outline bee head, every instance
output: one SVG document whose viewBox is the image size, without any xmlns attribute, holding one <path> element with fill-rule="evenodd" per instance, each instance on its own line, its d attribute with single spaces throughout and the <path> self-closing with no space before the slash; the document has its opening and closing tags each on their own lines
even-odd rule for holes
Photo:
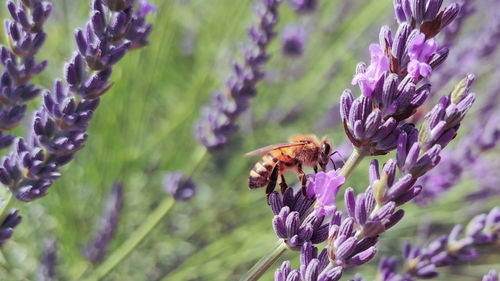
<svg viewBox="0 0 500 281">
<path fill-rule="evenodd" d="M 325 171 L 329 160 L 330 160 L 330 157 L 333 146 L 331 142 L 325 137 L 326 138 L 323 138 L 321 142 L 321 146 L 320 155 L 319 164 L 323 171 Z"/>
</svg>

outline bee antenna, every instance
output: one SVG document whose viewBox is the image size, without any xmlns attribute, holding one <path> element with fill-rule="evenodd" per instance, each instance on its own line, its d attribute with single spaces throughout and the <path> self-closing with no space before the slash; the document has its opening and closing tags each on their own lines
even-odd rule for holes
<svg viewBox="0 0 500 281">
<path fill-rule="evenodd" d="M 335 170 L 336 170 L 335 164 L 331 157 L 332 156 L 336 154 L 338 154 L 341 161 L 342 161 L 343 165 L 345 164 L 344 158 L 340 152 L 338 151 L 333 151 L 329 156 L 329 158 L 332 163 Z"/>
</svg>

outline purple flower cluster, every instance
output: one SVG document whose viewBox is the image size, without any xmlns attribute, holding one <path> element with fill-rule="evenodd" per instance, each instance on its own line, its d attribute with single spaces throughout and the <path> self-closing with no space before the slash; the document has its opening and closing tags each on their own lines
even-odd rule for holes
<svg viewBox="0 0 500 281">
<path fill-rule="evenodd" d="M 123 184 L 119 182 L 114 184 L 106 201 L 100 218 L 98 229 L 90 242 L 85 246 L 84 253 L 85 258 L 94 264 L 98 264 L 102 261 L 106 254 L 110 243 L 114 237 L 117 229 L 121 212 L 123 208 Z"/>
<path fill-rule="evenodd" d="M 283 0 L 263 0 L 257 10 L 258 24 L 250 27 L 248 31 L 251 42 L 243 49 L 244 63 L 235 63 L 233 67 L 233 72 L 226 81 L 226 90 L 223 92 L 217 91 L 212 94 L 212 102 L 211 106 L 202 108 L 201 113 L 201 117 L 194 125 L 194 134 L 197 140 L 209 150 L 214 150 L 222 148 L 228 141 L 228 138 L 236 132 L 238 128 L 234 121 L 248 108 L 250 99 L 257 94 L 256 84 L 264 78 L 264 73 L 262 69 L 270 57 L 266 50 L 267 47 L 276 35 L 275 27 L 278 22 L 278 7 Z"/>
<path fill-rule="evenodd" d="M 340 267 L 344 269 L 361 265 L 371 260 L 375 255 L 379 235 L 385 232 L 400 221 L 404 215 L 403 209 L 396 209 L 416 197 L 422 191 L 422 186 L 416 184 L 417 179 L 425 174 L 439 163 L 441 149 L 445 147 L 456 134 L 461 122 L 474 100 L 474 94 L 470 93 L 470 87 L 474 77 L 469 76 L 462 80 L 450 94 L 442 98 L 425 117 L 420 130 L 416 129 L 412 124 L 404 124 L 400 129 L 394 145 L 396 149 L 396 158 L 387 160 L 380 171 L 378 161 L 374 158 L 370 164 L 369 173 L 370 184 L 362 193 L 355 195 L 353 188 L 347 188 L 344 194 L 346 216 L 342 217 L 341 212 L 335 211 L 329 226 L 327 252 L 331 265 L 328 270 L 332 267 Z M 327 173 L 318 174 L 308 187 L 308 191 L 318 198 L 319 210 L 325 213 L 325 210 L 336 210 L 335 201 L 335 196 L 344 179 L 340 179 L 336 171 L 331 171 Z M 306 279 L 302 276 L 300 280 L 318 280 L 316 279 Z"/>
<path fill-rule="evenodd" d="M 163 188 L 165 192 L 166 192 L 176 200 L 181 201 L 187 201 L 191 199 L 195 195 L 196 191 L 196 186 L 195 182 L 191 179 L 186 179 L 181 171 L 175 171 L 171 172 L 168 172 L 164 174 L 163 181 Z"/>
<path fill-rule="evenodd" d="M 442 159 L 439 165 L 429 173 L 419 179 L 418 185 L 428 186 L 415 201 L 420 204 L 425 204 L 430 202 L 456 185 L 462 177 L 466 173 L 476 181 L 482 189 L 471 195 L 471 198 L 478 198 L 489 194 L 496 191 L 498 195 L 497 183 L 498 179 L 494 168 L 495 164 L 485 153 L 494 149 L 500 140 L 500 129 L 498 126 L 500 116 L 497 110 L 498 105 L 497 90 L 495 87 L 491 95 L 487 96 L 488 103 L 481 109 L 476 117 L 476 122 L 483 125 L 470 128 L 471 132 L 461 138 L 459 144 L 451 151 L 442 153 Z M 448 133 L 450 137 L 457 133 L 452 131 Z M 467 163 L 467 169 L 462 167 L 463 163 Z M 443 110 L 441 105 L 439 110 Z"/>
<path fill-rule="evenodd" d="M 315 176 L 310 176 L 311 180 L 308 186 L 307 190 L 307 194 L 309 198 L 313 198 L 315 195 L 317 200 L 315 206 L 316 214 L 322 216 L 328 215 L 336 211 L 335 203 L 335 199 L 339 191 L 341 186 L 345 183 L 345 177 L 339 174 L 339 170 L 330 170 L 328 173 L 320 172 L 314 175 Z"/>
<path fill-rule="evenodd" d="M 11 15 L 12 19 L 5 20 L 4 25 L 9 47 L 0 45 L 0 62 L 3 66 L 4 70 L 1 74 L 0 79 L 0 149 L 3 149 L 12 144 L 15 137 L 9 134 L 4 134 L 4 132 L 13 128 L 24 118 L 27 107 L 26 102 L 38 96 L 42 89 L 29 82 L 32 78 L 45 69 L 47 61 L 36 62 L 35 56 L 44 43 L 46 38 L 46 34 L 43 30 L 43 25 L 50 14 L 53 5 L 48 1 L 40 1 L 34 0 L 18 2 L 7 1 L 7 9 Z"/>
<path fill-rule="evenodd" d="M 270 194 L 269 199 L 270 206 L 274 215 L 272 222 L 275 232 L 280 239 L 283 239 L 286 244 L 292 249 L 298 250 L 305 242 L 311 242 L 315 244 L 320 243 L 326 240 L 328 236 L 328 225 L 323 223 L 324 219 L 324 215 L 320 215 L 315 212 L 307 213 L 314 203 L 314 199 L 306 198 L 299 190 L 294 194 L 293 188 L 288 188 L 282 196 L 276 191 Z"/>
<path fill-rule="evenodd" d="M 275 273 L 275 281 L 298 281 L 302 280 L 313 281 L 336 281 L 340 279 L 342 275 L 343 269 L 342 267 L 330 267 L 326 249 L 323 249 L 318 256 L 318 249 L 308 242 L 301 247 L 301 253 L 300 258 L 301 262 L 301 266 L 300 270 L 292 270 L 289 261 L 284 261 L 279 269 Z"/>
<path fill-rule="evenodd" d="M 338 280 L 344 269 L 359 266 L 369 261 L 376 255 L 378 237 L 399 222 L 404 217 L 404 210 L 399 207 L 413 199 L 420 193 L 423 187 L 416 181 L 439 163 L 441 150 L 455 137 L 463 119 L 475 100 L 475 95 L 470 92 L 470 88 L 475 79 L 472 74 L 460 81 L 452 92 L 444 97 L 425 115 L 419 130 L 407 120 L 427 101 L 431 91 L 429 80 L 434 69 L 444 62 L 448 54 L 447 47 L 438 48 L 437 41 L 433 38 L 455 18 L 459 10 L 458 4 L 451 4 L 440 12 L 442 1 L 401 0 L 393 2 L 399 25 L 394 37 L 388 27 L 382 27 L 380 34 L 380 43 L 370 45 L 371 63 L 368 67 L 363 63 L 358 64 L 352 83 L 360 86 L 362 95 L 355 99 L 349 89 L 345 90 L 341 98 L 341 116 L 347 137 L 362 156 L 385 154 L 396 148 L 396 157 L 387 161 L 380 172 L 378 160 L 372 160 L 369 171 L 370 184 L 363 192 L 356 195 L 351 187 L 343 193 L 346 212 L 344 216 L 336 209 L 335 197 L 344 179 L 340 180 L 336 171 L 316 175 L 308 187 L 309 197 L 317 198 L 315 215 L 334 213 L 329 226 L 328 242 L 326 248 L 329 264 L 325 265 L 324 249 L 318 258 L 316 250 L 312 250 L 315 254 L 309 256 L 307 242 L 302 243 L 303 255 L 312 259 L 301 259 L 301 268 L 293 271 L 287 262 L 276 272 L 275 280 Z M 290 219 L 290 226 L 300 223 L 298 219 Z M 326 277 L 329 272 L 335 272 L 334 277 Z M 282 222 L 288 222 L 288 217 L 279 218 Z M 283 235 L 288 230 L 283 226 Z"/>
<path fill-rule="evenodd" d="M 397 139 L 406 119 L 414 114 L 418 108 L 424 104 L 430 94 L 431 85 L 426 81 L 431 77 L 433 70 L 443 63 L 448 54 L 448 49 L 444 47 L 438 48 L 437 42 L 433 37 L 449 24 L 457 14 L 459 10 L 458 5 L 452 4 L 440 12 L 442 1 L 433 0 L 427 1 L 402 0 L 394 2 L 397 18 L 400 23 L 394 37 L 389 27 L 385 26 L 380 29 L 379 44 L 370 45 L 371 64 L 367 66 L 363 63 L 359 63 L 352 81 L 353 85 L 358 84 L 361 90 L 362 95 L 355 100 L 350 90 L 345 90 L 341 98 L 341 117 L 343 121 L 344 129 L 351 142 L 358 148 L 371 155 L 385 154 L 396 148 Z"/>
<path fill-rule="evenodd" d="M 449 234 L 441 236 L 433 241 L 426 247 L 413 246 L 409 243 L 406 243 L 403 250 L 404 264 L 404 273 L 398 273 L 397 270 L 398 263 L 397 258 L 383 258 L 380 264 L 378 275 L 382 281 L 403 280 L 431 279 L 438 276 L 437 268 L 457 264 L 461 262 L 468 262 L 478 257 L 476 246 L 494 244 L 498 241 L 500 233 L 500 208 L 496 207 L 487 214 L 482 214 L 475 217 L 471 220 L 465 229 L 460 225 L 456 225 Z M 490 272 L 489 276 L 495 276 Z"/>
<path fill-rule="evenodd" d="M 54 180 L 60 176 L 60 168 L 71 160 L 76 152 L 82 147 L 88 137 L 86 131 L 90 120 L 100 101 L 99 97 L 111 87 L 109 80 L 112 70 L 112 66 L 122 58 L 129 49 L 145 45 L 152 26 L 145 23 L 145 11 L 150 11 L 152 6 L 143 0 L 138 10 L 134 12 L 134 1 L 110 1 L 94 0 L 92 4 L 91 20 L 87 23 L 85 31 L 79 29 L 74 33 L 79 52 L 75 54 L 65 66 L 65 80 L 68 86 L 66 88 L 61 81 L 56 81 L 53 92 L 47 91 L 43 94 L 43 103 L 40 109 L 36 111 L 31 130 L 28 140 L 18 139 L 16 143 L 15 150 L 3 158 L 0 170 L 0 181 L 12 191 L 16 198 L 22 201 L 30 201 L 44 196 Z"/>
</svg>

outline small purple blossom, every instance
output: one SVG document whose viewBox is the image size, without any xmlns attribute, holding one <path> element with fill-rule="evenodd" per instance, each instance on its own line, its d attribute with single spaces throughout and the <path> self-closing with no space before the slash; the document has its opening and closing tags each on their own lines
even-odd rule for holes
<svg viewBox="0 0 500 281">
<path fill-rule="evenodd" d="M 377 83 L 383 75 L 389 68 L 389 60 L 382 49 L 379 44 L 371 44 L 369 48 L 370 53 L 371 61 L 370 65 L 364 70 L 357 72 L 354 76 L 351 82 L 352 85 L 359 83 L 362 93 L 367 97 L 371 97 Z"/>
<path fill-rule="evenodd" d="M 316 196 L 317 201 L 315 207 L 316 211 L 319 216 L 325 216 L 335 212 L 336 209 L 335 200 L 340 188 L 345 181 L 345 177 L 339 174 L 339 170 L 332 170 L 326 173 L 322 172 L 317 173 L 309 184 L 307 189 L 307 193 L 309 197 Z"/>
<path fill-rule="evenodd" d="M 172 172 L 168 172 L 164 175 L 163 180 L 163 186 L 164 190 L 176 200 L 181 201 L 187 201 L 195 195 L 196 191 L 196 185 L 193 180 L 188 178 L 184 178 L 182 171 L 174 171 Z"/>
<path fill-rule="evenodd" d="M 290 25 L 285 27 L 283 31 L 282 42 L 282 51 L 285 56 L 293 57 L 297 57 L 301 56 L 304 50 L 304 46 L 306 42 L 306 32 L 304 28 L 300 26 Z"/>
<path fill-rule="evenodd" d="M 433 53 L 437 51 L 437 42 L 433 38 L 426 40 L 425 35 L 421 33 L 415 36 L 410 43 L 408 47 L 408 53 L 410 60 L 408 64 L 408 72 L 411 76 L 415 78 L 424 77 L 429 77 L 432 73 L 432 67 L 428 63 L 429 59 Z"/>
<path fill-rule="evenodd" d="M 7 240 L 12 236 L 14 229 L 21 221 L 22 217 L 18 215 L 18 210 L 16 209 L 11 209 L 9 213 L 7 214 L 3 220 L 0 225 L 0 248 L 4 245 Z"/>
<path fill-rule="evenodd" d="M 139 9 L 137 13 L 138 17 L 142 18 L 146 17 L 147 14 L 151 12 L 156 14 L 158 12 L 157 7 L 153 4 L 146 0 L 141 0 Z"/>
<path fill-rule="evenodd" d="M 489 274 L 487 274 L 483 277 L 482 281 L 496 281 L 500 280 L 498 278 L 498 272 L 496 270 L 492 270 L 487 273 Z"/>
<path fill-rule="evenodd" d="M 311 13 L 315 11 L 318 5 L 319 0 L 290 0 L 290 3 L 296 12 L 300 14 L 306 14 Z"/>
</svg>

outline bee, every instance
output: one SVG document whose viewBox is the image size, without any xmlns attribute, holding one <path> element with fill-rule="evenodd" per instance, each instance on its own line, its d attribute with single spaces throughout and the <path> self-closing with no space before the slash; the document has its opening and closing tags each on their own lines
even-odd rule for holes
<svg viewBox="0 0 500 281">
<path fill-rule="evenodd" d="M 245 154 L 246 157 L 264 155 L 260 161 L 255 164 L 249 175 L 248 181 L 248 185 L 250 189 L 260 188 L 266 186 L 266 193 L 267 199 L 274 190 L 279 177 L 281 178 L 280 183 L 280 190 L 282 194 L 288 187 L 283 174 L 287 170 L 293 170 L 297 173 L 298 178 L 302 185 L 302 193 L 306 196 L 306 176 L 303 170 L 303 166 L 308 166 L 313 167 L 316 174 L 318 170 L 318 163 L 324 172 L 330 158 L 332 147 L 332 143 L 325 138 L 320 141 L 316 135 L 310 134 L 303 134 L 293 136 L 289 139 L 289 143 L 276 144 L 264 147 Z"/>
</svg>

